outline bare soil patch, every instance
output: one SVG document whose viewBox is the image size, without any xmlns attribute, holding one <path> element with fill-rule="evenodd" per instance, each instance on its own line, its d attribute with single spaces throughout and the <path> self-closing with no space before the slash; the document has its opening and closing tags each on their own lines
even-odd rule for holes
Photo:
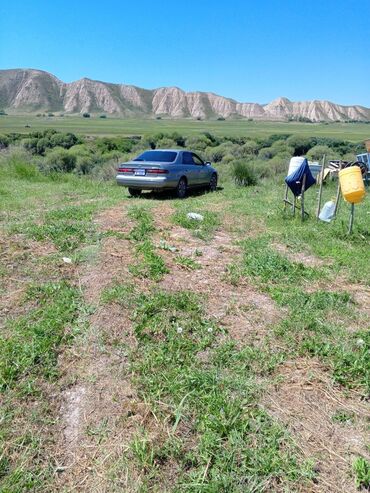
<svg viewBox="0 0 370 493">
<path fill-rule="evenodd" d="M 354 392 L 344 392 L 340 389 L 332 385 L 325 369 L 317 360 L 301 358 L 294 361 L 285 362 L 279 369 L 278 382 L 266 392 L 262 404 L 276 419 L 288 427 L 302 452 L 308 458 L 315 458 L 316 464 L 317 477 L 314 484 L 306 491 L 318 493 L 336 492 L 341 493 L 354 493 L 358 491 L 355 486 L 354 479 L 351 475 L 351 467 L 353 459 L 358 456 L 370 458 L 366 446 L 370 439 L 369 428 L 369 409 L 367 403 L 360 400 L 360 396 Z M 337 418 L 340 414 L 344 417 L 342 421 Z M 344 416 L 349 416 L 348 422 Z"/>
<path fill-rule="evenodd" d="M 208 314 L 216 323 L 225 328 L 232 337 L 240 343 L 247 342 L 257 344 L 262 341 L 270 325 L 278 321 L 282 313 L 271 299 L 246 282 L 240 282 L 238 286 L 231 285 L 226 279 L 227 267 L 241 252 L 233 237 L 224 230 L 219 228 L 209 243 L 194 237 L 189 230 L 176 225 L 168 224 L 168 218 L 173 211 L 167 203 L 164 208 L 156 208 L 155 215 L 157 221 L 167 243 L 176 248 L 176 252 L 164 251 L 161 255 L 165 258 L 170 271 L 159 284 L 162 289 L 171 291 L 188 290 L 199 293 L 204 298 Z M 188 257 L 200 264 L 201 269 L 191 270 L 175 262 L 176 255 Z M 157 238 L 157 244 L 160 244 L 160 234 Z"/>
<path fill-rule="evenodd" d="M 327 265 L 331 265 L 331 261 L 327 259 L 323 259 L 311 254 L 307 252 L 301 252 L 291 251 L 289 247 L 286 245 L 278 243 L 273 243 L 272 246 L 277 252 L 287 257 L 290 261 L 298 263 L 302 263 L 304 265 L 308 267 L 319 267 Z"/>
</svg>

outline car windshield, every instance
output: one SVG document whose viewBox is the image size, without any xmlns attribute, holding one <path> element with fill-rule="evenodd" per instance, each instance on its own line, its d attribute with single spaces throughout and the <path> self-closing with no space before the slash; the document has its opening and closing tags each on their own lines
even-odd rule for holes
<svg viewBox="0 0 370 493">
<path fill-rule="evenodd" d="M 151 151 L 146 151 L 134 159 L 134 161 L 143 161 L 164 162 L 168 163 L 176 161 L 175 160 L 177 155 L 177 152 L 169 151 L 158 151 L 155 150 Z"/>
</svg>

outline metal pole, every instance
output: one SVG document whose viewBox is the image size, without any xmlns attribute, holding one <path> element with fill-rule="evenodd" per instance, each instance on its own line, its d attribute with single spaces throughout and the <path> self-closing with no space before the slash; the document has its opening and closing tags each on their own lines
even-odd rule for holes
<svg viewBox="0 0 370 493">
<path fill-rule="evenodd" d="M 349 227 L 348 234 L 352 234 L 353 227 L 354 215 L 354 203 L 352 203 L 351 206 L 350 216 Z"/>
<path fill-rule="evenodd" d="M 320 185 L 318 199 L 318 203 L 316 216 L 317 220 L 318 220 L 320 212 L 322 195 L 323 182 L 324 178 L 324 170 L 326 155 L 324 155 L 322 160 L 322 164 L 320 176 Z"/>
<path fill-rule="evenodd" d="M 305 217 L 304 216 L 305 213 L 304 208 L 304 197 L 306 178 L 306 174 L 303 175 L 303 176 L 301 192 L 301 219 L 303 223 Z"/>
</svg>

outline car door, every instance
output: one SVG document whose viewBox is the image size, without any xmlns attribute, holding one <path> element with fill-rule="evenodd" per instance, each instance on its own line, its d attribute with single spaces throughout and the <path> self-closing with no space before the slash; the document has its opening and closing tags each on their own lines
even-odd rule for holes
<svg viewBox="0 0 370 493">
<path fill-rule="evenodd" d="M 197 184 L 202 186 L 209 183 L 210 179 L 208 166 L 206 166 L 204 162 L 199 156 L 194 153 L 192 153 L 193 162 L 195 163 L 195 167 L 196 167 L 198 171 L 197 176 L 197 180 L 198 180 Z"/>
<path fill-rule="evenodd" d="M 195 162 L 194 162 L 192 153 L 187 151 L 184 151 L 182 156 L 182 160 L 183 164 L 186 169 L 185 173 L 187 178 L 188 184 L 190 187 L 199 185 L 199 173 L 200 171 L 198 166 L 196 166 Z"/>
</svg>

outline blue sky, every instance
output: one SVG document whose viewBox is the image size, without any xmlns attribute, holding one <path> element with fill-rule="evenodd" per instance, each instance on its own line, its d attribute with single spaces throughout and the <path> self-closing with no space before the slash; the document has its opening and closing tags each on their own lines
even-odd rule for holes
<svg viewBox="0 0 370 493">
<path fill-rule="evenodd" d="M 102 1 L 88 0 L 34 0 L 14 1 L 3 0 L 0 6 L 0 68 L 28 67 L 46 70 L 67 82 L 85 77 L 112 82 L 120 82 L 150 88 L 175 85 L 187 90 L 199 90 L 210 91 L 240 100 L 265 103 L 279 96 L 285 96 L 292 100 L 327 99 L 344 104 L 360 104 L 370 107 L 370 33 L 369 28 L 370 0 L 272 0 L 184 1 L 108 0 Z"/>
</svg>

